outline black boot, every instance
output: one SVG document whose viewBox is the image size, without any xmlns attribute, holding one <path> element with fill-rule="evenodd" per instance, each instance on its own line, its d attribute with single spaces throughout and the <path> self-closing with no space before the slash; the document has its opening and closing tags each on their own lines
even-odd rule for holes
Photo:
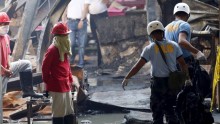
<svg viewBox="0 0 220 124">
<path fill-rule="evenodd" d="M 64 124 L 78 124 L 77 121 L 76 116 L 73 114 L 69 114 L 71 115 L 66 115 L 64 118 Z"/>
<path fill-rule="evenodd" d="M 30 96 L 35 98 L 39 98 L 43 97 L 43 95 L 38 93 L 35 93 L 33 90 L 33 81 L 32 72 L 30 71 L 26 71 L 28 72 L 20 72 L 20 80 L 21 88 L 23 92 L 23 96 L 22 97 L 24 98 Z"/>
<path fill-rule="evenodd" d="M 52 124 L 66 124 L 64 122 L 64 118 L 62 117 L 53 117 L 52 120 Z"/>
</svg>

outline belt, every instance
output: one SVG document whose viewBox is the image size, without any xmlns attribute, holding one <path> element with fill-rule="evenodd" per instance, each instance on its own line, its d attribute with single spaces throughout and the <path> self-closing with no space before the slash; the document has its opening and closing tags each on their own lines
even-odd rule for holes
<svg viewBox="0 0 220 124">
<path fill-rule="evenodd" d="M 74 18 L 66 18 L 69 20 L 77 21 L 82 20 L 80 18 L 72 19 Z"/>
<path fill-rule="evenodd" d="M 153 79 L 159 80 L 164 79 L 168 79 L 168 77 L 157 77 L 153 76 Z"/>
</svg>

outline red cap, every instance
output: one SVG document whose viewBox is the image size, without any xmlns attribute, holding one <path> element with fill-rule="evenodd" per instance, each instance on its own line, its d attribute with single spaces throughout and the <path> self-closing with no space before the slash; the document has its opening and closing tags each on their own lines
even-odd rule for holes
<svg viewBox="0 0 220 124">
<path fill-rule="evenodd" d="M 71 32 L 66 25 L 67 24 L 65 24 L 61 22 L 57 22 L 59 23 L 55 24 L 53 28 L 51 33 L 53 34 L 57 34 L 66 35 L 70 33 Z"/>
<path fill-rule="evenodd" d="M 7 13 L 3 12 L 0 12 L 0 23 L 2 23 L 9 22 L 7 23 L 11 22 L 9 16 L 8 17 Z"/>
</svg>

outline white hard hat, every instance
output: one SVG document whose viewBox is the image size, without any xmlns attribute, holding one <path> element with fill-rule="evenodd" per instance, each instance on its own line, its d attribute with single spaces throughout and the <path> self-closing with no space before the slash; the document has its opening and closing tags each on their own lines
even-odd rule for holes
<svg viewBox="0 0 220 124">
<path fill-rule="evenodd" d="M 164 31 L 164 27 L 162 23 L 159 21 L 153 21 L 149 23 L 147 27 L 147 32 L 149 36 L 153 31 L 157 30 L 161 30 Z"/>
<path fill-rule="evenodd" d="M 189 14 L 190 14 L 190 10 L 189 6 L 185 3 L 179 3 L 175 5 L 174 9 L 173 14 L 177 14 L 176 13 L 181 11 L 186 13 Z"/>
</svg>

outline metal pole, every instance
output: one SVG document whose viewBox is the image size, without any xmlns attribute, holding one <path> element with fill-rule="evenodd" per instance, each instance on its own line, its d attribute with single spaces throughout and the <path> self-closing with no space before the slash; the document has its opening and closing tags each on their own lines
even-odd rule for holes
<svg viewBox="0 0 220 124">
<path fill-rule="evenodd" d="M 32 112 L 32 102 L 30 101 L 28 101 L 26 102 L 27 106 L 27 118 L 28 124 L 29 124 L 33 123 L 31 122 Z"/>
<path fill-rule="evenodd" d="M 2 81 L 1 70 L 1 66 L 0 69 L 0 101 L 1 99 L 0 106 L 0 120 L 1 124 L 3 123 L 3 106 L 2 103 L 3 105 L 3 101 L 2 88 Z M 1 60 L 2 52 L 1 54 L 2 49 L 1 48 L 1 43 L 0 46 L 0 66 L 1 64 Z"/>
</svg>

